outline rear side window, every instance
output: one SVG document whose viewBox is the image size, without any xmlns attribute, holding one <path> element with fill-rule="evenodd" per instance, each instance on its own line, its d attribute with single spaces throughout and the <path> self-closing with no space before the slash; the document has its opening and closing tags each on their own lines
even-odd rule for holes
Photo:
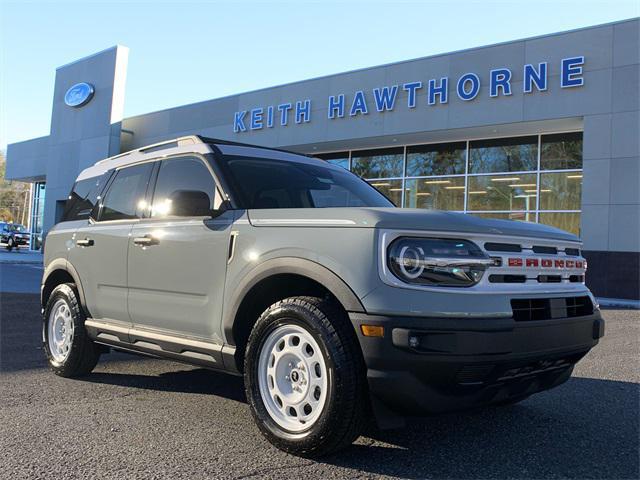
<svg viewBox="0 0 640 480">
<path fill-rule="evenodd" d="M 216 187 L 214 179 L 202 160 L 192 157 L 166 159 L 161 162 L 152 202 L 151 217 L 182 217 L 209 216 L 216 207 Z"/>
<path fill-rule="evenodd" d="M 153 163 L 145 163 L 145 164 L 124 168 L 118 171 L 106 194 L 102 203 L 99 219 L 101 221 L 129 219 L 133 219 L 138 217 L 137 212 L 144 203 L 151 172 L 153 167 Z"/>
<path fill-rule="evenodd" d="M 107 179 L 109 175 L 105 174 L 101 176 L 88 178 L 75 183 L 66 203 L 65 210 L 62 221 L 71 221 L 75 220 L 88 219 L 98 199 L 100 192 L 104 188 L 104 183 Z"/>
</svg>

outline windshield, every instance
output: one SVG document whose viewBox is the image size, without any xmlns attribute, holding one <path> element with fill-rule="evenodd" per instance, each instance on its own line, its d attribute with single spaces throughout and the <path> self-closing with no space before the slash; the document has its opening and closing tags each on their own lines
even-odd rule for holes
<svg viewBox="0 0 640 480">
<path fill-rule="evenodd" d="M 23 225 L 17 224 L 11 224 L 13 225 L 9 225 L 9 229 L 14 232 L 25 232 L 26 230 L 26 229 Z"/>
<path fill-rule="evenodd" d="M 387 198 L 359 177 L 341 168 L 323 164 L 320 160 L 302 158 L 300 162 L 285 160 L 236 156 L 224 156 L 223 160 L 225 169 L 244 208 L 253 209 L 284 208 L 372 207 L 390 207 L 394 206 Z"/>
</svg>

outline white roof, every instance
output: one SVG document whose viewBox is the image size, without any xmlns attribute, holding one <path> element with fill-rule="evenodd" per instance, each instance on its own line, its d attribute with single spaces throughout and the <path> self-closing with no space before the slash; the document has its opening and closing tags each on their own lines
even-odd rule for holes
<svg viewBox="0 0 640 480">
<path fill-rule="evenodd" d="M 99 161 L 92 166 L 85 169 L 77 176 L 77 181 L 102 175 L 107 171 L 120 167 L 158 158 L 170 155 L 185 153 L 209 153 L 212 151 L 209 145 L 196 136 L 187 136 L 147 146 L 121 154 Z"/>
</svg>

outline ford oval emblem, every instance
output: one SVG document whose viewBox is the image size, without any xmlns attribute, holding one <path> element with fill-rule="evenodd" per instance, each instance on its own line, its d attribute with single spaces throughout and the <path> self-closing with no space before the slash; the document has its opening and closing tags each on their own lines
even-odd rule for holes
<svg viewBox="0 0 640 480">
<path fill-rule="evenodd" d="M 92 98 L 95 92 L 94 88 L 91 84 L 82 82 L 83 83 L 78 83 L 69 88 L 64 97 L 65 104 L 71 107 L 80 107 L 88 103 Z"/>
</svg>

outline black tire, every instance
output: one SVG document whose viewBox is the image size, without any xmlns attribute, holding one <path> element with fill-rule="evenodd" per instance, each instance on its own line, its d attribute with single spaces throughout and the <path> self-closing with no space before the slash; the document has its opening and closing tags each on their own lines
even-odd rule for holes
<svg viewBox="0 0 640 480">
<path fill-rule="evenodd" d="M 368 406 L 366 384 L 366 371 L 355 333 L 346 313 L 335 301 L 313 297 L 291 297 L 273 304 L 262 314 L 254 326 L 249 338 L 245 356 L 244 371 L 246 397 L 255 421 L 264 436 L 276 447 L 289 453 L 307 457 L 317 457 L 329 454 L 348 446 L 358 437 L 364 425 Z M 326 402 L 320 416 L 307 430 L 294 433 L 278 425 L 269 414 L 260 393 L 258 374 L 260 351 L 270 332 L 283 325 L 292 324 L 303 327 L 319 345 L 327 367 L 328 388 Z"/>
<path fill-rule="evenodd" d="M 14 242 L 13 238 L 9 238 L 7 244 L 6 248 L 9 252 L 10 251 L 12 250 L 14 246 Z"/>
<path fill-rule="evenodd" d="M 85 375 L 91 372 L 98 362 L 101 351 L 98 345 L 93 342 L 88 336 L 84 324 L 86 318 L 79 303 L 77 290 L 74 284 L 68 283 L 59 285 L 52 291 L 44 311 L 43 326 L 43 348 L 50 366 L 56 375 L 64 377 L 75 377 Z M 59 301 L 63 301 L 70 311 L 73 327 L 73 337 L 69 352 L 63 361 L 56 360 L 50 348 L 49 341 L 49 325 L 52 309 Z"/>
</svg>

